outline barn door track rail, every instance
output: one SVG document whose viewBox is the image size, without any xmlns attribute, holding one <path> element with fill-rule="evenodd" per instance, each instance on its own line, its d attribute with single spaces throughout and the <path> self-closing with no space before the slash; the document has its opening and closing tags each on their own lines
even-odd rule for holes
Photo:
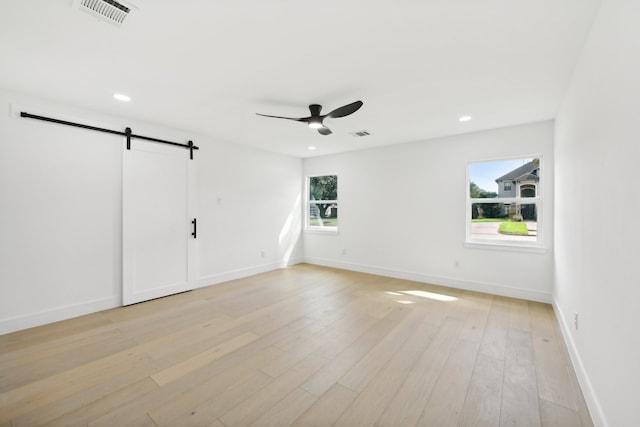
<svg viewBox="0 0 640 427">
<path fill-rule="evenodd" d="M 199 147 L 195 146 L 191 140 L 186 144 L 173 142 L 160 139 L 133 134 L 131 128 L 127 127 L 124 132 L 120 131 L 97 127 L 68 121 L 47 117 L 32 114 L 25 112 L 21 112 L 20 116 L 24 118 L 29 118 L 60 124 L 107 133 L 124 136 L 126 136 L 127 150 L 131 150 L 131 139 L 133 138 L 181 147 L 189 149 L 190 153 L 190 159 L 193 160 L 193 150 L 199 150 Z"/>
</svg>

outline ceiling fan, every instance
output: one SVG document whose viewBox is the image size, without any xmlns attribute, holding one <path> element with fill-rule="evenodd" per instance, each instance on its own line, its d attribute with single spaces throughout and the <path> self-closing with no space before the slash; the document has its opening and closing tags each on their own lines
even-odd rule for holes
<svg viewBox="0 0 640 427">
<path fill-rule="evenodd" d="M 335 118 L 344 117 L 354 113 L 363 105 L 363 101 L 357 101 L 338 108 L 325 115 L 321 115 L 322 106 L 317 104 L 308 105 L 311 114 L 309 117 L 299 118 L 295 118 L 276 116 L 257 113 L 255 114 L 266 117 L 286 119 L 307 123 L 310 128 L 317 129 L 320 134 L 325 135 L 329 135 L 333 132 L 328 127 L 324 126 L 323 121 L 326 118 Z"/>
</svg>

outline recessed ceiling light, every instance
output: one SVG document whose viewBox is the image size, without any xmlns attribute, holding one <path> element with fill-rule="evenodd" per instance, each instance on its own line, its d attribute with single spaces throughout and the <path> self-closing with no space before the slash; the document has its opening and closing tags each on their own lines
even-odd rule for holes
<svg viewBox="0 0 640 427">
<path fill-rule="evenodd" d="M 131 99 L 128 95 L 117 93 L 113 95 L 114 98 L 118 100 L 123 102 L 127 102 L 131 101 Z"/>
<path fill-rule="evenodd" d="M 463 116 L 462 116 L 457 119 L 461 122 L 466 122 L 471 120 L 472 118 L 471 116 L 467 115 Z"/>
<path fill-rule="evenodd" d="M 314 151 L 312 150 L 316 150 L 316 147 L 314 146 L 309 146 L 308 149 L 309 150 Z"/>
</svg>

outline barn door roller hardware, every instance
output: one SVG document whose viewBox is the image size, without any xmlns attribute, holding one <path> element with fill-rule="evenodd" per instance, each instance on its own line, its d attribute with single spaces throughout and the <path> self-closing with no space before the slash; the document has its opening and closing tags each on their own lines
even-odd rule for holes
<svg viewBox="0 0 640 427">
<path fill-rule="evenodd" d="M 131 147 L 131 139 L 133 138 L 181 147 L 189 149 L 190 153 L 190 159 L 193 159 L 193 150 L 199 150 L 199 147 L 195 146 L 191 140 L 186 144 L 178 143 L 140 135 L 133 134 L 131 128 L 127 127 L 124 132 L 108 129 L 73 122 L 36 115 L 21 111 L 20 116 L 24 118 L 30 118 L 64 125 L 97 131 L 107 133 L 124 136 L 126 137 L 126 147 L 129 151 Z"/>
</svg>

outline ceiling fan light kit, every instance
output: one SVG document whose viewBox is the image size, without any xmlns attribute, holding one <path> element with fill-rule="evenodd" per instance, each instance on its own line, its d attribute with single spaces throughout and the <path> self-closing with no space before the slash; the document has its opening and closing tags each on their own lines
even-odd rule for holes
<svg viewBox="0 0 640 427">
<path fill-rule="evenodd" d="M 357 101 L 338 108 L 325 115 L 321 115 L 322 106 L 318 104 L 313 104 L 309 105 L 310 115 L 309 117 L 299 118 L 294 118 L 269 115 L 257 113 L 255 114 L 266 117 L 285 119 L 302 122 L 305 122 L 310 128 L 317 129 L 321 135 L 329 135 L 333 132 L 329 128 L 325 126 L 323 122 L 325 118 L 338 118 L 347 116 L 354 113 L 363 106 L 363 101 Z"/>
<path fill-rule="evenodd" d="M 324 127 L 323 126 L 322 120 L 318 117 L 311 117 L 308 123 L 308 125 L 310 128 L 317 129 Z"/>
</svg>

